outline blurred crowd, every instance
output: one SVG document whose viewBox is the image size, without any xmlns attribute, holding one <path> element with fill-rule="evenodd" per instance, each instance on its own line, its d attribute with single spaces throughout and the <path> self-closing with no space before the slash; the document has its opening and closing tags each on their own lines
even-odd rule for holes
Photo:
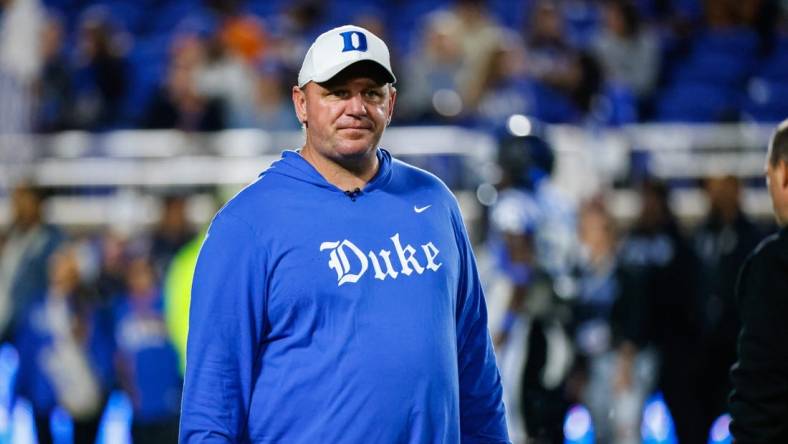
<svg viewBox="0 0 788 444">
<path fill-rule="evenodd" d="M 490 313 L 489 323 L 503 380 L 509 424 L 514 442 L 563 443 L 563 422 L 571 406 L 584 405 L 590 412 L 599 443 L 639 443 L 644 404 L 653 393 L 661 393 L 670 411 L 680 443 L 706 442 L 712 422 L 726 411 L 730 386 L 728 372 L 735 359 L 739 322 L 734 303 L 734 287 L 739 265 L 772 226 L 756 224 L 741 210 L 739 179 L 729 176 L 707 178 L 703 184 L 709 206 L 705 219 L 692 226 L 680 224 L 670 207 L 670 187 L 650 178 L 639 185 L 641 208 L 635 220 L 623 224 L 612 216 L 603 194 L 576 205 L 550 182 L 555 160 L 552 148 L 543 138 L 531 135 L 505 138 L 497 150 L 500 178 L 486 211 L 484 239 L 475 247 Z M 29 183 L 20 183 L 11 194 L 12 223 L 0 238 L 0 328 L 3 340 L 16 346 L 21 358 L 15 394 L 30 401 L 41 442 L 48 442 L 49 418 L 58 406 L 73 417 L 76 442 L 91 442 L 110 393 L 118 389 L 128 394 L 133 408 L 132 435 L 135 443 L 175 442 L 187 328 L 191 281 L 203 234 L 187 217 L 188 194 L 181 192 L 162 196 L 159 222 L 132 234 L 107 229 L 65 229 L 46 223 L 43 210 L 45 192 Z"/>
<path fill-rule="evenodd" d="M 730 122 L 744 120 L 777 121 L 788 112 L 788 12 L 779 0 L 485 0 L 332 1 L 188 0 L 2 0 L 0 28 L 0 130 L 49 132 L 73 129 L 100 131 L 121 128 L 174 128 L 190 131 L 210 131 L 228 128 L 296 129 L 300 126 L 291 111 L 289 93 L 307 45 L 321 30 L 351 22 L 368 28 L 389 42 L 400 95 L 396 124 L 449 123 L 498 127 L 512 114 L 529 115 L 551 123 L 615 125 L 644 121 Z"/>
<path fill-rule="evenodd" d="M 490 268 L 484 271 L 492 332 L 502 374 L 512 436 L 516 442 L 563 443 L 564 421 L 571 406 L 581 404 L 589 410 L 598 443 L 641 443 L 645 402 L 659 392 L 671 413 L 678 443 L 707 443 L 713 422 L 726 413 L 730 388 L 729 371 L 736 359 L 736 344 L 740 326 L 733 293 L 740 265 L 773 225 L 756 223 L 741 210 L 739 179 L 732 176 L 708 177 L 701 183 L 709 205 L 705 217 L 696 225 L 681 224 L 671 208 L 669 186 L 651 178 L 637 185 L 641 210 L 625 227 L 612 214 L 603 195 L 591 198 L 576 207 L 549 183 L 554 160 L 549 146 L 537 136 L 515 137 L 501 144 L 499 157 L 502 173 L 496 201 L 490 209 L 487 246 Z"/>
<path fill-rule="evenodd" d="M 177 439 L 191 276 L 201 238 L 186 218 L 186 196 L 174 195 L 163 197 L 160 222 L 150 230 L 133 237 L 109 230 L 69 233 L 44 221 L 42 206 L 45 197 L 40 188 L 22 182 L 12 192 L 12 225 L 3 233 L 0 245 L 0 332 L 3 342 L 10 342 L 18 351 L 19 363 L 14 389 L 15 397 L 27 400 L 31 406 L 39 443 L 52 443 L 51 418 L 57 407 L 64 410 L 73 420 L 73 443 L 91 443 L 95 441 L 101 419 L 111 392 L 120 389 L 129 396 L 133 411 L 132 439 L 138 443 L 175 443 Z M 13 406 L 6 405 L 1 408 L 7 413 Z"/>
<path fill-rule="evenodd" d="M 703 122 L 778 121 L 788 114 L 788 9 L 778 0 L 492 0 L 326 1 L 198 0 L 0 0 L 0 133 L 140 128 L 194 131 L 252 128 L 274 131 L 298 129 L 289 94 L 308 42 L 328 27 L 351 22 L 368 28 L 390 43 L 399 92 L 395 124 L 457 124 L 489 129 L 503 127 L 511 115 L 522 114 L 550 123 L 605 125 L 660 121 Z M 563 420 L 572 404 L 589 408 L 599 443 L 639 443 L 643 404 L 654 391 L 664 395 L 681 443 L 706 442 L 711 422 L 725 411 L 739 325 L 732 294 L 739 265 L 769 229 L 752 222 L 740 208 L 740 181 L 732 176 L 707 178 L 702 185 L 710 205 L 705 219 L 691 227 L 680 224 L 670 207 L 670 187 L 649 178 L 638 185 L 641 207 L 637 218 L 624 226 L 612 216 L 602 195 L 576 205 L 551 185 L 554 153 L 543 137 L 503 135 L 498 149 L 500 178 L 486 211 L 484 244 L 478 248 L 513 440 L 520 442 L 527 435 L 539 443 L 563 442 Z M 135 443 L 176 442 L 191 280 L 203 233 L 187 219 L 188 193 L 162 196 L 159 222 L 133 235 L 111 229 L 66 231 L 44 220 L 45 190 L 23 182 L 10 193 L 11 223 L 0 235 L 0 339 L 16 346 L 21 361 L 15 391 L 32 404 L 39 441 L 50 442 L 50 416 L 58 406 L 73 417 L 75 442 L 91 442 L 110 393 L 119 388 L 129 395 L 134 411 L 132 433 Z"/>
</svg>

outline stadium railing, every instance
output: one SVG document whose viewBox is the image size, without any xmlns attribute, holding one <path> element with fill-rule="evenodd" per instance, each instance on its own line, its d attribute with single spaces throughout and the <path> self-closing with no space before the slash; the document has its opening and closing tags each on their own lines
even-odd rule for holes
<svg viewBox="0 0 788 444">
<path fill-rule="evenodd" d="M 194 189 L 190 215 L 198 224 L 207 221 L 213 212 L 212 197 L 203 191 L 217 186 L 235 190 L 255 179 L 283 150 L 299 148 L 304 140 L 301 132 L 267 132 L 256 130 L 231 130 L 208 134 L 199 134 L 168 131 L 119 131 L 100 134 L 67 132 L 50 135 L 0 135 L 0 227 L 9 224 L 8 192 L 13 183 L 22 179 L 30 180 L 52 191 L 46 207 L 50 222 L 70 226 L 98 226 L 110 224 L 124 224 L 134 227 L 153 223 L 158 210 L 156 196 L 169 189 L 178 188 Z M 651 176 L 667 180 L 673 190 L 672 205 L 682 220 L 693 222 L 706 211 L 705 198 L 699 186 L 701 178 L 718 175 L 733 175 L 742 178 L 744 210 L 758 218 L 769 218 L 770 205 L 762 179 L 765 152 L 772 126 L 759 124 L 700 125 L 641 124 L 614 128 L 592 128 L 564 125 L 546 126 L 542 134 L 552 145 L 556 159 L 553 181 L 572 200 L 579 201 L 605 189 L 614 214 L 622 220 L 630 220 L 637 212 L 639 203 L 635 185 L 640 178 Z M 496 182 L 496 137 L 488 132 L 448 126 L 428 127 L 393 127 L 387 130 L 381 144 L 393 153 L 428 169 L 435 169 L 462 198 L 462 202 L 479 204 L 476 194 L 479 186 Z M 433 162 L 430 158 L 459 159 L 454 162 Z"/>
</svg>

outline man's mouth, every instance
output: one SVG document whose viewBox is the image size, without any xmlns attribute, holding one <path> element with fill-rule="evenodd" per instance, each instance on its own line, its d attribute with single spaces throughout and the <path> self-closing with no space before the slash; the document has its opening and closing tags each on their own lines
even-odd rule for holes
<svg viewBox="0 0 788 444">
<path fill-rule="evenodd" d="M 369 126 L 362 125 L 360 126 L 346 126 L 338 127 L 339 130 L 350 130 L 367 131 L 371 131 L 373 127 Z"/>
<path fill-rule="evenodd" d="M 343 127 L 338 129 L 338 133 L 343 134 L 350 137 L 360 137 L 364 136 L 369 133 L 372 133 L 372 129 L 365 127 Z"/>
</svg>

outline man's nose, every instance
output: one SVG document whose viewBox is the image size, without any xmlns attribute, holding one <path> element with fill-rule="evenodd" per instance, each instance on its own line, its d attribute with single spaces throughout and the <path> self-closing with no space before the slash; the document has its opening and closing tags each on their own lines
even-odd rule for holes
<svg viewBox="0 0 788 444">
<path fill-rule="evenodd" d="M 347 107 L 347 113 L 353 115 L 367 115 L 366 105 L 365 101 L 360 93 L 357 94 L 353 94 L 348 100 Z"/>
</svg>

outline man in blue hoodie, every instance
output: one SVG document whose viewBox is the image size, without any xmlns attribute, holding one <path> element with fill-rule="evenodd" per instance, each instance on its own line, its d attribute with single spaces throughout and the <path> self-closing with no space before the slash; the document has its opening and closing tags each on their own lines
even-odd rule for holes
<svg viewBox="0 0 788 444">
<path fill-rule="evenodd" d="M 192 291 L 180 441 L 193 443 L 508 443 L 501 386 L 487 327 L 487 313 L 475 261 L 457 202 L 445 185 L 433 175 L 398 161 L 377 145 L 393 111 L 396 94 L 386 43 L 364 28 L 345 26 L 322 33 L 307 52 L 292 96 L 297 116 L 303 125 L 307 140 L 299 151 L 287 151 L 215 216 L 199 256 Z"/>
</svg>

